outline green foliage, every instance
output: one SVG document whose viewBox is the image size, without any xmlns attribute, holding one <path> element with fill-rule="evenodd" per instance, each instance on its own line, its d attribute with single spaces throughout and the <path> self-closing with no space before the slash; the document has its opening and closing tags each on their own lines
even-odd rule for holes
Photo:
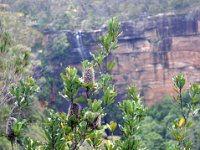
<svg viewBox="0 0 200 150">
<path fill-rule="evenodd" d="M 114 103 L 117 93 L 112 82 L 112 76 L 107 72 L 114 67 L 114 60 L 111 64 L 107 63 L 107 57 L 109 57 L 112 51 L 117 48 L 117 41 L 119 26 L 115 17 L 109 21 L 108 26 L 108 33 L 104 35 L 100 38 L 102 49 L 92 54 L 93 60 L 90 62 L 86 60 L 82 62 L 83 70 L 83 76 L 82 80 L 77 74 L 77 70 L 75 68 L 67 67 L 66 70 L 66 74 L 61 74 L 64 86 L 64 89 L 62 93 L 62 96 L 70 101 L 70 106 L 68 109 L 68 115 L 66 125 L 65 127 L 69 128 L 68 136 L 70 140 L 67 144 L 67 148 L 75 150 L 82 146 L 84 142 L 88 143 L 90 147 L 94 149 L 98 149 L 102 144 L 103 140 L 102 138 L 104 130 L 108 127 L 113 133 L 117 126 L 116 122 L 110 122 L 110 125 L 105 126 L 101 124 L 101 119 L 106 115 L 106 111 L 108 107 Z M 136 139 L 136 135 L 138 132 L 139 125 L 145 114 L 145 110 L 135 86 L 130 86 L 128 90 L 128 100 L 124 101 L 120 103 L 120 108 L 122 109 L 122 113 L 124 122 L 123 127 L 121 124 L 121 130 L 124 137 L 119 141 L 109 148 L 116 149 L 117 145 L 123 149 L 135 149 L 140 146 L 138 146 L 138 140 Z M 79 115 L 77 115 L 79 110 L 79 105 L 74 103 L 74 101 L 84 101 L 84 95 L 76 98 L 78 92 L 81 87 L 86 89 L 85 93 L 87 101 L 87 106 L 84 107 Z M 99 78 L 95 84 L 93 66 L 95 71 L 100 70 Z M 94 98 L 99 96 L 100 96 L 99 100 Z M 74 108 L 76 104 L 77 109 Z M 107 65 L 107 68 L 103 67 Z"/>
<path fill-rule="evenodd" d="M 8 105 L 4 105 L 4 107 L 1 107 L 0 112 L 0 149 L 4 150 L 9 149 L 10 144 L 6 138 L 5 138 L 6 122 L 8 117 L 9 119 L 10 113 L 10 109 Z"/>
<path fill-rule="evenodd" d="M 2 75 L 4 74 L 0 74 L 3 79 L 8 78 L 9 74 L 7 73 L 13 74 L 13 76 L 19 75 L 24 73 L 28 71 L 25 68 L 29 66 L 30 64 L 30 48 L 20 44 L 16 45 L 14 43 L 9 33 L 8 32 L 3 30 L 0 34 L 0 54 L 1 52 L 0 61 L 0 68 L 5 71 L 5 76 Z M 12 61 L 9 61 L 9 59 L 12 59 Z"/>
<path fill-rule="evenodd" d="M 9 38 L 9 34 L 11 38 L 12 36 L 12 41 L 15 42 L 15 41 L 20 45 L 25 45 L 28 47 L 32 47 L 35 42 L 37 39 L 42 37 L 41 33 L 31 27 L 32 23 L 31 18 L 26 15 L 20 12 L 16 12 L 11 10 L 12 9 L 6 9 L 4 10 L 0 10 L 1 25 L 3 25 L 8 34 L 7 35 L 6 37 Z M 12 5 L 12 3 L 8 4 L 11 5 Z"/>
<path fill-rule="evenodd" d="M 109 71 L 113 69 L 115 67 L 116 63 L 114 61 L 110 62 L 108 60 L 106 68 L 108 69 L 106 70 L 110 70 Z"/>
<path fill-rule="evenodd" d="M 98 83 L 100 87 L 98 87 L 104 90 L 107 90 L 105 88 L 107 87 L 112 80 L 112 78 L 110 74 L 106 73 L 107 74 L 101 74 L 101 78 L 99 79 Z"/>
<path fill-rule="evenodd" d="M 113 85 L 111 84 L 105 89 L 103 89 L 103 94 L 104 94 L 102 98 L 104 105 L 112 105 L 110 104 L 114 103 L 115 100 L 114 99 L 117 95 L 116 91 L 115 90 Z"/>
<path fill-rule="evenodd" d="M 133 150 L 145 147 L 152 149 L 183 149 L 181 148 L 190 149 L 192 145 L 187 133 L 192 128 L 198 130 L 198 126 L 193 127 L 190 119 L 199 113 L 199 107 L 198 109 L 200 85 L 194 83 L 189 90 L 190 99 L 185 99 L 182 91 L 185 84 L 185 80 L 183 75 L 178 75 L 173 78 L 175 88 L 178 93 L 176 100 L 182 109 L 178 110 L 175 106 L 172 111 L 168 111 L 171 106 L 166 103 L 162 104 L 156 108 L 153 108 L 149 113 L 150 117 L 145 117 L 146 113 L 146 109 L 142 103 L 139 91 L 137 89 L 135 85 L 128 87 L 127 99 L 120 102 L 117 108 L 120 108 L 123 122 L 118 124 L 121 132 L 121 137 L 115 141 L 113 133 L 117 128 L 117 123 L 113 121 L 107 122 L 106 118 L 114 107 L 112 107 L 117 95 L 110 72 L 114 68 L 115 64 L 111 56 L 113 50 L 117 49 L 117 39 L 119 32 L 119 25 L 115 17 L 108 21 L 108 33 L 104 35 L 100 38 L 101 49 L 92 54 L 92 61 L 90 62 L 86 60 L 82 62 L 83 78 L 79 77 L 77 68 L 66 67 L 66 74 L 60 74 L 63 82 L 63 91 L 59 94 L 70 102 L 70 107 L 68 107 L 68 114 L 55 112 L 50 110 L 45 122 L 40 122 L 39 125 L 43 126 L 44 136 L 44 140 L 33 139 L 23 134 L 26 129 L 23 128 L 26 122 L 24 120 L 18 121 L 13 127 L 15 135 L 20 140 L 22 141 L 23 148 L 30 150 L 35 149 L 55 150 L 57 149 L 62 150 L 67 149 L 76 150 L 81 149 L 81 146 L 88 145 L 87 149 L 99 149 L 114 150 Z M 28 108 L 32 102 L 32 96 L 38 89 L 34 79 L 28 77 L 27 81 L 21 80 L 18 85 L 11 88 L 11 94 L 16 98 L 14 100 L 18 107 L 23 108 Z M 68 46 L 66 36 L 64 35 L 55 39 L 53 49 L 63 52 Z M 109 129 L 112 133 L 111 140 L 105 140 L 105 129 Z M 90 79 L 86 80 L 84 78 L 84 70 L 90 71 Z M 79 102 L 85 102 L 85 106 L 82 110 Z M 174 122 L 170 132 L 166 130 L 172 124 L 172 120 Z M 173 134 L 175 141 L 170 140 L 172 135 Z M 26 55 L 21 57 L 25 60 L 28 56 Z M 180 116 L 175 114 L 180 112 Z M 168 145 L 172 145 L 172 147 L 167 147 Z M 179 118 L 174 121 L 177 116 Z M 144 129 L 141 132 L 140 128 Z M 21 115 L 19 118 L 23 118 Z"/>
<path fill-rule="evenodd" d="M 102 101 L 101 100 L 97 100 L 95 99 L 92 103 L 92 100 L 90 99 L 88 99 L 88 105 L 92 112 L 102 112 L 102 106 L 101 108 Z"/>
<path fill-rule="evenodd" d="M 140 147 L 139 141 L 136 136 L 139 131 L 141 121 L 144 119 L 145 113 L 146 111 L 144 106 L 142 105 L 140 95 L 138 91 L 135 86 L 130 86 L 128 89 L 128 100 L 125 100 L 119 103 L 119 107 L 121 108 L 123 117 L 123 121 L 124 121 L 123 125 L 119 125 L 121 131 L 124 139 L 120 145 L 120 142 L 116 143 L 120 146 L 120 148 L 124 150 L 126 149 L 131 150 L 135 149 L 139 149 Z"/>
<path fill-rule="evenodd" d="M 184 149 L 188 150 L 191 149 L 192 143 L 192 142 L 190 139 L 186 138 L 188 133 L 187 130 L 191 127 L 192 123 L 192 118 L 194 117 L 190 115 L 199 110 L 198 105 L 197 105 L 199 101 L 197 97 L 200 92 L 200 86 L 197 84 L 192 84 L 189 90 L 189 95 L 190 97 L 188 101 L 184 101 L 183 97 L 182 96 L 182 90 L 185 84 L 185 79 L 183 75 L 178 75 L 173 78 L 175 90 L 178 94 L 177 98 L 175 100 L 179 103 L 180 107 L 180 113 L 181 117 L 179 117 L 178 121 L 174 121 L 173 125 L 171 129 L 175 140 L 177 141 L 176 148 L 182 150 L 180 149 Z"/>
<path fill-rule="evenodd" d="M 21 121 L 17 120 L 15 124 L 12 126 L 14 133 L 15 137 L 19 138 L 19 139 L 23 136 L 21 134 L 24 129 L 25 129 L 26 125 L 26 121 L 27 122 L 25 119 Z"/>
<path fill-rule="evenodd" d="M 30 77 L 25 80 L 20 80 L 17 85 L 12 85 L 11 89 L 10 87 L 10 92 L 12 96 L 14 99 L 14 104 L 15 104 L 11 110 L 10 109 L 8 115 L 9 113 L 8 119 L 10 115 L 11 116 L 16 116 L 18 117 L 17 120 L 11 127 L 13 131 L 14 135 L 13 135 L 15 140 L 22 146 L 27 147 L 25 148 L 30 149 L 31 145 L 32 144 L 32 146 L 34 145 L 33 143 L 30 143 L 30 138 L 26 137 L 25 134 L 26 134 L 28 121 L 32 121 L 33 117 L 32 116 L 36 113 L 32 114 L 34 109 L 30 109 L 30 105 L 34 104 L 33 103 L 33 93 L 34 95 L 37 91 L 38 93 L 39 88 L 36 84 L 36 81 L 31 77 Z M 30 113 L 27 119 L 22 119 L 25 115 L 27 110 L 28 110 L 27 114 Z M 7 120 L 7 117 L 2 120 L 2 125 L 5 124 L 5 120 Z M 7 122 L 7 127 L 5 128 L 8 128 L 8 124 Z M 6 111 L 3 112 L 6 114 Z M 1 117 L 3 116 L 2 114 Z M 1 127 L 4 128 L 6 127 Z M 12 140 L 11 143 L 12 145 Z"/>
<path fill-rule="evenodd" d="M 181 90 L 182 90 L 182 89 L 185 84 L 185 80 L 184 76 L 180 74 L 181 75 L 178 75 L 173 78 L 172 79 L 174 83 L 175 88 L 177 88 Z"/>
<path fill-rule="evenodd" d="M 147 149 L 164 150 L 170 150 L 175 149 L 175 147 L 179 148 L 179 146 L 177 146 L 177 141 L 173 138 L 172 127 L 174 124 L 174 120 L 176 124 L 178 124 L 180 120 L 176 118 L 182 117 L 180 116 L 181 112 L 179 104 L 174 102 L 171 96 L 169 96 L 164 98 L 163 101 L 158 104 L 155 105 L 148 109 L 147 114 L 147 115 L 144 119 L 141 124 L 141 127 L 139 133 L 141 141 L 141 146 Z M 191 126 L 187 129 L 187 135 L 185 138 L 186 142 L 189 138 L 192 142 L 191 150 L 195 150 L 199 148 L 199 144 L 198 144 L 200 139 L 198 136 L 199 130 L 198 132 L 199 120 L 199 116 L 196 112 L 194 117 L 190 118 L 190 123 L 192 120 L 192 122 Z M 182 98 L 184 101 L 188 101 L 190 98 L 189 94 L 186 92 L 187 93 L 183 93 Z"/>
<path fill-rule="evenodd" d="M 57 68 L 60 70 L 64 70 L 65 68 L 65 64 L 66 64 L 70 63 L 68 61 L 70 56 L 69 52 L 70 44 L 69 44 L 67 35 L 63 33 L 59 34 L 54 34 L 56 35 L 49 38 L 48 37 L 48 41 L 42 41 L 38 40 L 33 49 L 35 52 L 39 52 L 39 55 L 36 57 L 41 60 L 42 69 L 38 69 L 35 73 L 35 75 L 41 77 L 41 81 L 40 85 L 42 86 L 41 91 L 42 91 L 39 95 L 39 100 L 50 102 L 55 101 L 57 106 L 58 106 L 62 99 L 58 93 L 57 95 L 57 91 L 60 91 L 62 88 L 62 82 L 60 79 L 60 74 L 57 70 L 55 73 L 55 68 Z M 55 104 L 54 106 L 51 107 L 55 107 Z"/>
<path fill-rule="evenodd" d="M 61 74 L 61 75 L 63 82 L 64 85 L 63 94 L 61 94 L 62 96 L 68 100 L 71 100 L 69 101 L 73 102 L 74 98 L 76 95 L 81 85 L 81 84 L 78 74 L 77 76 L 77 72 L 76 68 L 67 67 L 66 70 L 66 74 L 64 75 L 65 74 Z"/>
<path fill-rule="evenodd" d="M 27 81 L 21 80 L 20 80 L 17 86 L 13 86 L 10 88 L 10 92 L 16 99 L 16 103 L 18 107 L 22 108 L 26 107 L 31 104 L 32 104 L 32 95 L 36 92 L 38 92 L 39 88 L 36 84 L 36 81 L 31 77 L 30 77 L 25 80 Z"/>
<path fill-rule="evenodd" d="M 61 34 L 57 37 L 56 37 L 53 39 L 51 49 L 53 50 L 53 54 L 50 54 L 55 57 L 56 56 L 62 55 L 66 52 L 65 51 L 69 46 L 69 44 L 67 38 L 65 34 Z"/>
<path fill-rule="evenodd" d="M 90 53 L 90 54 L 95 62 L 96 62 L 99 67 L 101 66 L 103 62 L 105 57 L 104 52 L 105 51 L 96 51 L 96 53 Z"/>
<path fill-rule="evenodd" d="M 100 138 L 98 137 L 100 137 L 104 134 L 103 133 L 102 131 L 95 131 L 91 133 L 87 136 L 89 137 L 87 141 L 90 146 L 95 149 L 99 149 L 98 148 L 102 142 L 103 140 Z"/>
<path fill-rule="evenodd" d="M 164 118 L 162 118 L 163 120 L 158 122 L 154 116 L 154 118 L 151 116 L 147 115 L 147 117 L 145 117 L 141 124 L 141 128 L 139 132 L 140 132 L 141 142 L 142 147 L 145 147 L 147 149 L 164 150 L 166 149 L 165 143 L 163 142 L 170 140 L 166 138 L 165 137 L 165 132 L 167 132 L 167 124 L 166 126 L 163 122 Z M 164 111 L 162 110 L 157 110 L 157 113 Z M 148 111 L 152 111 L 151 109 Z M 166 110 L 169 111 L 169 110 L 170 109 Z"/>
<path fill-rule="evenodd" d="M 108 34 L 106 35 L 104 35 L 100 37 L 100 41 L 103 46 L 105 50 L 105 52 L 110 53 L 111 48 L 112 49 L 116 49 L 117 47 L 117 41 L 118 43 L 117 37 L 119 33 L 118 34 L 119 26 L 116 22 L 116 18 L 112 18 L 112 20 L 109 20 L 108 25 Z"/>
<path fill-rule="evenodd" d="M 43 147 L 43 149 L 48 150 L 64 150 L 66 145 L 65 132 L 64 123 L 66 119 L 66 115 L 61 115 L 58 113 L 53 112 L 55 111 L 50 110 L 49 113 L 49 117 L 47 118 L 45 123 L 43 127 L 45 134 L 45 136 L 47 141 L 46 143 Z"/>
<path fill-rule="evenodd" d="M 35 84 L 35 80 L 31 78 L 27 78 L 27 80 L 20 80 L 17 85 L 17 83 L 16 83 L 19 79 L 23 79 L 26 72 L 27 73 L 31 71 L 29 70 L 28 72 L 27 67 L 30 67 L 30 56 L 29 58 L 30 52 L 30 48 L 27 47 L 23 45 L 15 45 L 14 40 L 13 42 L 13 37 L 9 36 L 12 35 L 6 31 L 4 27 L 1 28 L 3 28 L 1 32 L 1 37 L 0 43 L 2 44 L 0 58 L 0 66 L 1 70 L 0 77 L 0 87 L 1 91 L 0 98 L 0 109 L 2 110 L 3 116 L 1 113 L 0 118 L 1 121 L 0 126 L 0 132 L 5 136 L 4 134 L 5 130 L 5 126 L 7 119 L 8 118 L 12 115 L 16 116 L 20 115 L 19 119 L 21 120 L 21 116 L 27 116 L 24 114 L 26 114 L 30 113 L 28 117 L 27 118 L 31 120 L 33 119 L 35 114 L 31 114 L 35 108 L 31 108 L 27 111 L 26 112 L 24 108 L 31 104 L 33 99 L 32 94 L 38 90 L 38 88 Z M 17 138 L 17 140 L 21 139 L 22 135 L 20 133 L 24 130 L 23 125 L 23 120 L 22 122 L 18 120 L 17 125 L 16 123 L 13 127 L 15 131 L 15 138 Z M 0 143 L 0 149 L 10 149 L 10 146 L 7 145 L 8 141 L 5 141 L 5 139 L 1 139 L 3 143 Z M 2 37 L 4 32 L 7 37 L 5 38 Z M 19 112 L 18 108 L 20 108 L 21 109 Z M 23 112 L 22 112 L 22 108 L 23 108 Z"/>
<path fill-rule="evenodd" d="M 94 62 L 93 61 L 89 62 L 88 60 L 85 60 L 81 62 L 83 70 L 90 67 L 94 65 Z"/>
<path fill-rule="evenodd" d="M 105 150 L 117 150 L 117 146 L 112 144 L 110 141 L 107 141 L 104 145 Z"/>
<path fill-rule="evenodd" d="M 24 148 L 27 150 L 34 150 L 38 148 L 36 147 L 38 147 L 40 143 L 36 140 L 31 139 L 30 137 L 26 137 L 23 142 Z"/>
<path fill-rule="evenodd" d="M 20 80 L 25 78 L 28 74 L 32 72 L 33 68 L 31 61 L 35 66 L 36 67 L 37 65 L 35 59 L 31 59 L 31 50 L 29 46 L 32 46 L 36 36 L 31 30 L 28 26 L 25 18 L 24 17 L 25 20 L 21 19 L 21 17 L 23 18 L 20 13 L 16 13 L 7 11 L 7 9 L 0 10 L 0 18 L 1 16 L 0 23 L 0 71 L 1 69 L 0 76 L 0 91 L 1 89 L 0 98 L 0 106 L 1 108 L 8 104 L 11 106 L 13 103 L 12 98 L 9 92 L 10 85 L 14 85 L 15 84 Z M 33 34 L 34 38 L 32 36 Z"/>
<path fill-rule="evenodd" d="M 116 130 L 117 126 L 117 123 L 113 121 L 110 121 L 110 124 L 107 124 L 108 128 L 112 131 L 112 133 Z"/>
<path fill-rule="evenodd" d="M 10 34 L 6 32 L 3 32 L 2 29 L 1 29 L 0 36 L 0 42 L 1 40 L 0 45 L 0 52 L 3 53 L 8 52 L 8 48 L 12 45 L 12 42 Z M 2 28 L 1 26 L 0 29 L 1 28 Z"/>
<path fill-rule="evenodd" d="M 195 104 L 199 103 L 200 99 L 199 100 L 200 89 L 200 85 L 195 83 L 191 85 L 189 91 L 189 95 L 191 99 L 191 103 L 194 104 Z"/>
<path fill-rule="evenodd" d="M 83 143 L 86 142 L 93 148 L 97 148 L 101 145 L 102 141 L 102 137 L 105 127 L 101 125 L 101 118 L 105 115 L 103 111 L 103 106 L 109 105 L 113 103 L 116 96 L 117 95 L 111 82 L 111 77 L 109 74 L 101 75 L 98 81 L 100 82 L 95 83 L 94 76 L 94 72 L 92 66 L 94 65 L 96 71 L 97 67 L 103 68 L 103 59 L 101 64 L 97 65 L 98 61 L 95 61 L 96 55 L 92 55 L 94 56 L 94 60 L 90 62 L 86 60 L 82 62 L 83 70 L 83 76 L 82 80 L 77 74 L 77 70 L 75 68 L 67 67 L 66 70 L 66 74 L 60 74 L 63 81 L 64 88 L 61 94 L 63 97 L 70 101 L 70 106 L 68 109 L 68 115 L 65 123 L 63 123 L 63 128 L 66 128 L 68 132 L 65 134 L 69 140 L 67 143 L 67 147 L 70 149 L 77 149 L 82 146 Z M 80 108 L 79 104 L 73 103 L 83 101 L 87 98 L 87 106 L 82 110 L 80 116 L 79 116 L 78 112 Z M 111 51 L 114 47 L 110 47 L 109 52 L 102 48 L 102 53 L 100 53 L 102 58 L 106 58 Z M 83 95 L 79 97 L 78 92 L 81 87 L 86 89 L 86 97 L 85 99 Z M 94 96 L 99 93 L 103 93 L 102 99 L 94 99 L 90 96 Z M 106 36 L 112 37 L 115 42 L 116 34 L 114 34 L 115 30 Z M 109 25 L 116 25 L 116 20 L 112 20 Z M 46 136 L 50 137 L 46 133 L 52 133 L 45 131 Z M 54 143 L 57 141 L 53 141 L 51 145 Z M 93 82 L 87 82 L 91 80 Z M 113 44 L 112 42 L 108 44 Z M 106 45 L 101 45 L 104 47 Z M 103 87 L 102 89 L 99 87 Z M 55 123 L 58 124 L 60 123 Z"/>
<path fill-rule="evenodd" d="M 74 1 L 70 1 L 60 0 L 59 2 L 44 0 L 38 0 L 37 3 L 31 2 L 24 0 L 16 0 L 14 1 L 8 0 L 3 3 L 7 3 L 11 5 L 11 10 L 13 11 L 22 12 L 28 16 L 32 20 L 32 24 L 37 26 L 40 29 L 45 29 L 49 28 L 53 30 L 60 29 L 77 29 L 77 28 L 86 30 L 97 29 L 103 25 L 107 19 L 113 16 L 117 16 L 121 21 L 130 21 L 128 20 L 146 16 L 151 16 L 156 14 L 169 12 L 182 13 L 186 13 L 191 10 L 198 9 L 200 4 L 199 0 L 171 0 L 167 1 L 161 0 L 126 0 L 121 1 L 109 0 L 90 0 Z"/>
</svg>

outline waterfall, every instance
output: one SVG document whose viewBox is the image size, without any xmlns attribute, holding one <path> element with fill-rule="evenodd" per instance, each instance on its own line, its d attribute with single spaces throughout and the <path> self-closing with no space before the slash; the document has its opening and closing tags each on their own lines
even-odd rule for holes
<svg viewBox="0 0 200 150">
<path fill-rule="evenodd" d="M 87 57 L 85 55 L 83 43 L 81 34 L 82 34 L 80 31 L 78 32 L 76 32 L 76 38 L 77 46 L 77 50 L 79 54 L 80 55 L 82 60 L 83 60 Z"/>
</svg>

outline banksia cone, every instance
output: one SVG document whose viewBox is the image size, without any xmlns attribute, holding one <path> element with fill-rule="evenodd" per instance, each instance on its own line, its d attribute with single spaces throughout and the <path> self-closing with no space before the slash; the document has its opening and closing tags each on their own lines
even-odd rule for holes
<svg viewBox="0 0 200 150">
<path fill-rule="evenodd" d="M 96 113 L 96 117 L 94 118 L 93 125 L 94 130 L 95 129 L 99 129 L 101 125 L 101 116 L 100 115 Z"/>
<path fill-rule="evenodd" d="M 8 140 L 10 140 L 12 143 L 15 139 L 15 137 L 14 132 L 12 127 L 15 122 L 16 124 L 17 119 L 16 121 L 16 118 L 12 117 L 9 117 L 8 121 L 7 119 L 6 129 L 6 133 Z"/>
<path fill-rule="evenodd" d="M 94 83 L 95 81 L 95 79 L 94 70 L 92 66 L 91 67 L 85 68 L 83 72 L 83 79 L 84 83 L 88 83 L 86 84 L 90 83 Z"/>
<path fill-rule="evenodd" d="M 99 129 L 101 125 L 101 115 L 99 113 L 95 113 L 88 111 L 90 112 L 87 112 L 84 116 L 85 120 L 86 119 L 88 126 L 89 127 L 93 129 Z M 92 115 L 93 117 L 92 118 L 94 119 L 91 119 L 91 117 Z"/>
<path fill-rule="evenodd" d="M 68 111 L 68 118 L 73 115 L 76 115 L 74 116 L 79 117 L 80 113 L 81 107 L 78 103 L 71 103 L 69 108 Z"/>
</svg>

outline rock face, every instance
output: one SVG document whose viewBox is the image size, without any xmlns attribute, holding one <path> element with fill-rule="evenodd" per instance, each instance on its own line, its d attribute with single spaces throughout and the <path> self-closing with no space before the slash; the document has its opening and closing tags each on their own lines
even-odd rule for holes
<svg viewBox="0 0 200 150">
<path fill-rule="evenodd" d="M 124 95 L 126 87 L 131 83 L 135 84 L 141 89 L 141 93 L 144 97 L 144 102 L 149 105 L 152 105 L 160 101 L 164 95 L 173 93 L 173 84 L 171 79 L 175 75 L 180 73 L 184 74 L 187 80 L 187 85 L 196 82 L 200 82 L 200 13 L 198 12 L 185 15 L 163 14 L 157 16 L 149 17 L 128 22 L 121 23 L 121 30 L 122 34 L 119 38 L 119 48 L 113 54 L 113 58 L 116 60 L 117 64 L 112 73 L 113 74 L 117 89 L 120 93 L 120 96 Z M 82 32 L 76 33 L 65 31 L 60 31 L 60 33 L 65 32 L 71 45 L 70 50 L 71 52 L 70 63 L 75 64 L 79 63 L 81 59 L 80 49 L 80 45 L 77 44 L 77 34 L 81 35 L 82 44 L 81 51 L 84 51 L 84 57 L 90 59 L 89 52 L 98 48 L 98 38 L 106 29 L 92 32 Z M 52 35 L 56 33 L 49 33 L 46 35 Z"/>
</svg>

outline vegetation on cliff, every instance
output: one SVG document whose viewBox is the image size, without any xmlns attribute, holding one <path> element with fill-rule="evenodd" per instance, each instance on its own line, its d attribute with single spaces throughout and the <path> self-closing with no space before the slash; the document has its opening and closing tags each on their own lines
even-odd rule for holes
<svg viewBox="0 0 200 150">
<path fill-rule="evenodd" d="M 160 13 L 165 13 L 169 12 L 176 13 L 188 13 L 188 11 L 198 9 L 200 5 L 199 0 L 167 0 L 169 1 L 161 0 L 67 0 L 69 1 L 61 0 L 57 1 L 47 0 L 27 1 L 29 0 L 5 0 L 7 1 L 1 0 L 0 2 L 5 3 L 10 5 L 11 11 L 22 12 L 33 20 L 33 24 L 41 29 L 87 29 L 85 30 L 97 29 L 103 25 L 108 18 L 114 16 L 118 17 L 120 21 L 126 21 L 137 18 L 145 16 L 149 16 L 154 15 Z"/>
<path fill-rule="evenodd" d="M 0 23 L 0 136 L 0 149 L 25 149 L 29 150 L 40 149 L 51 150 L 74 149 L 94 149 L 117 150 L 154 149 L 182 150 L 199 149 L 200 134 L 198 129 L 199 125 L 200 107 L 200 85 L 195 83 L 190 86 L 188 90 L 185 90 L 185 79 L 183 75 L 178 75 L 173 78 L 174 88 L 177 94 L 173 100 L 170 98 L 148 109 L 143 105 L 139 90 L 133 85 L 127 86 L 127 95 L 119 103 L 115 102 L 118 92 L 115 88 L 112 78 L 111 71 L 116 64 L 112 57 L 113 51 L 118 47 L 119 25 L 115 17 L 108 21 L 108 32 L 102 35 L 99 40 L 100 46 L 96 52 L 91 53 L 91 60 L 84 60 L 81 64 L 82 69 L 70 66 L 67 67 L 64 73 L 61 68 L 65 68 L 68 60 L 66 59 L 69 54 L 64 52 L 70 47 L 65 33 L 53 38 L 48 48 L 44 50 L 40 39 L 43 35 L 30 26 L 37 26 L 41 31 L 44 29 L 75 29 L 76 27 L 86 29 L 92 29 L 96 28 L 103 23 L 109 17 L 114 14 L 121 20 L 157 13 L 165 11 L 185 11 L 194 5 L 198 6 L 199 2 L 194 0 L 193 2 L 185 0 L 179 1 L 174 0 L 170 1 L 159 1 L 159 7 L 156 1 L 148 1 L 149 6 L 145 1 L 133 1 L 127 0 L 123 1 L 100 1 L 96 0 L 85 3 L 85 1 L 62 1 L 57 2 L 49 0 L 30 1 L 22 0 L 17 0 L 14 2 L 10 0 L 2 1 L 0 13 L 1 18 Z M 38 103 L 38 99 L 53 99 L 56 104 L 59 101 L 67 100 L 63 106 L 69 112 L 60 112 L 56 109 L 52 110 L 43 100 Z M 56 77 L 59 82 L 54 86 L 55 75 L 51 73 L 50 63 L 58 63 L 61 67 L 57 71 L 61 72 L 61 77 Z M 60 96 L 60 100 L 52 97 L 57 87 L 62 86 L 63 90 L 56 94 Z M 35 72 L 36 80 L 29 76 L 33 75 L 36 66 L 42 72 Z M 102 10 L 96 9 L 103 5 L 107 4 Z M 42 62 L 43 67 L 40 66 L 40 62 L 35 58 L 40 58 Z M 38 79 L 42 75 L 47 74 L 48 77 Z M 14 11 L 20 11 L 24 13 L 17 13 Z M 38 94 L 40 88 L 42 92 Z"/>
<path fill-rule="evenodd" d="M 10 87 L 9 91 L 9 95 L 12 99 L 14 104 L 12 109 L 7 117 L 7 124 L 2 128 L 6 128 L 6 132 L 1 131 L 2 138 L 7 137 L 11 144 L 12 150 L 18 148 L 31 149 L 58 150 L 70 149 L 74 150 L 83 149 L 129 150 L 134 150 L 153 147 L 159 149 L 175 149 L 180 150 L 184 149 L 188 150 L 192 148 L 192 141 L 189 137 L 188 130 L 192 128 L 191 124 L 196 122 L 195 118 L 199 118 L 199 102 L 200 84 L 192 84 L 188 92 L 190 97 L 184 100 L 183 93 L 183 88 L 185 84 L 185 79 L 183 75 L 178 75 L 173 78 L 174 86 L 177 95 L 174 99 L 180 108 L 176 108 L 177 116 L 170 118 L 169 126 L 170 131 L 168 137 L 169 141 L 162 141 L 162 133 L 156 133 L 157 131 L 148 132 L 148 125 L 152 125 L 147 121 L 152 119 L 147 117 L 145 122 L 146 110 L 141 100 L 140 94 L 135 85 L 130 85 L 127 90 L 127 99 L 121 101 L 114 107 L 115 100 L 117 93 L 113 84 L 110 72 L 113 68 L 116 62 L 112 60 L 111 54 L 117 47 L 119 31 L 119 25 L 114 17 L 108 23 L 108 32 L 100 38 L 101 49 L 92 54 L 92 61 L 86 60 L 82 61 L 82 78 L 78 74 L 77 69 L 69 66 L 61 76 L 63 84 L 63 89 L 59 94 L 69 102 L 68 113 L 61 113 L 51 110 L 47 110 L 47 115 L 43 121 L 36 121 L 38 128 L 41 128 L 43 135 L 37 138 L 31 137 L 30 132 L 27 132 L 25 127 L 30 128 L 34 122 L 23 113 L 33 104 L 33 94 L 39 90 L 35 80 L 31 77 L 21 80 L 16 84 Z M 108 122 L 106 118 L 111 111 L 111 107 L 120 110 L 122 123 L 118 123 L 113 121 Z M 117 128 L 118 125 L 120 131 L 119 138 L 114 138 L 114 132 Z M 80 103 L 85 102 L 85 105 L 82 109 Z M 110 129 L 111 136 L 105 131 Z M 9 41 L 9 39 L 2 38 L 2 44 L 4 40 Z M 149 142 L 151 136 L 154 143 Z M 196 130 L 194 133 L 200 134 Z M 5 105 L 9 105 L 8 101 Z M 139 129 L 143 127 L 143 131 Z M 162 146 L 158 145 L 162 142 Z M 21 61 L 26 63 L 26 60 Z M 159 129 L 159 124 L 156 128 Z"/>
</svg>

